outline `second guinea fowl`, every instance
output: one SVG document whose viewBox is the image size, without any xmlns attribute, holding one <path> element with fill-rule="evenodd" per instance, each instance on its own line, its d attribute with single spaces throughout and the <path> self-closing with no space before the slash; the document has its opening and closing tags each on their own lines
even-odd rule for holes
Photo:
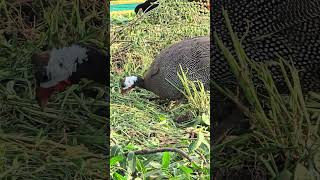
<svg viewBox="0 0 320 180">
<path fill-rule="evenodd" d="M 92 46 L 86 45 L 73 44 L 73 45 L 61 48 L 55 48 L 51 50 L 39 53 L 34 54 L 32 57 L 32 62 L 34 66 L 35 70 L 36 86 L 36 98 L 40 106 L 43 108 L 46 106 L 51 95 L 56 92 L 60 92 L 64 90 L 67 86 L 78 83 L 80 79 L 85 78 L 91 80 L 100 84 L 106 85 L 107 81 L 107 54 L 101 50 Z"/>
<path fill-rule="evenodd" d="M 174 100 L 181 99 L 183 95 L 180 90 L 182 90 L 183 86 L 178 75 L 180 73 L 180 65 L 187 76 L 189 80 L 195 81 L 197 80 L 201 81 L 204 85 L 205 89 L 209 90 L 210 71 L 210 37 L 197 37 L 193 38 L 186 39 L 174 44 L 167 48 L 161 51 L 144 75 L 144 77 L 136 76 L 130 76 L 123 79 L 121 83 L 122 89 L 120 90 L 124 93 L 137 86 L 138 87 L 143 88 L 152 92 L 159 96 L 162 99 L 167 99 Z"/>
</svg>

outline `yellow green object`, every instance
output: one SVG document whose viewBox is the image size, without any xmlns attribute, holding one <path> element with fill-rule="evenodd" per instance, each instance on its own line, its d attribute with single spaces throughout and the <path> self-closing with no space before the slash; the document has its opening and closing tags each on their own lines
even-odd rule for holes
<svg viewBox="0 0 320 180">
<path fill-rule="evenodd" d="M 113 14 L 127 14 L 133 12 L 137 5 L 145 2 L 145 0 L 126 0 L 122 1 L 111 1 L 110 8 L 110 13 Z"/>
<path fill-rule="evenodd" d="M 122 0 L 118 1 L 110 1 L 111 6 L 113 4 L 136 4 L 137 3 L 138 4 L 143 3 L 146 1 L 144 0 Z"/>
</svg>

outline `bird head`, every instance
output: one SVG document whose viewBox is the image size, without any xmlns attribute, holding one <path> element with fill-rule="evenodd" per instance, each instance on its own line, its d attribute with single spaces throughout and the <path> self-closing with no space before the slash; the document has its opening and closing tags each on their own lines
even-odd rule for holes
<svg viewBox="0 0 320 180">
<path fill-rule="evenodd" d="M 52 76 L 50 72 L 49 73 L 47 69 L 50 58 L 50 52 L 48 51 L 44 51 L 46 52 L 38 53 L 34 54 L 31 59 L 32 59 L 32 63 L 34 67 L 35 71 L 36 87 L 36 99 L 40 107 L 43 109 L 45 108 L 47 104 L 50 97 L 56 92 L 60 92 L 64 90 L 67 86 L 71 85 L 71 82 L 67 79 L 57 82 L 53 82 Z"/>
<path fill-rule="evenodd" d="M 128 76 L 130 77 L 126 77 L 120 81 L 121 89 L 121 93 L 124 94 L 128 92 L 135 87 L 138 86 L 142 87 L 143 79 L 141 77 L 133 76 Z"/>
</svg>

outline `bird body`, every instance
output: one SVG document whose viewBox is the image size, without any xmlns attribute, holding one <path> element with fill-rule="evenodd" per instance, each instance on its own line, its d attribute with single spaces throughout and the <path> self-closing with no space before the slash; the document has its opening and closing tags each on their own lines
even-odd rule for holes
<svg viewBox="0 0 320 180">
<path fill-rule="evenodd" d="M 221 0 L 214 3 L 212 7 L 213 13 L 211 23 L 211 34 L 217 34 L 212 39 L 211 48 L 211 79 L 221 86 L 234 91 L 238 85 L 237 80 L 231 71 L 229 65 L 217 43 L 216 37 L 220 39 L 226 48 L 237 58 L 233 43 L 223 13 L 223 8 L 227 13 L 233 30 L 241 41 L 241 45 L 245 52 L 248 58 L 255 62 L 259 62 L 273 65 L 267 65 L 269 69 L 279 93 L 284 94 L 290 93 L 281 70 L 275 62 L 279 61 L 279 56 L 293 64 L 298 71 L 302 90 L 305 94 L 309 91 L 320 92 L 320 33 L 320 1 L 316 0 L 289 0 L 285 1 L 281 0 Z M 214 113 L 216 121 L 220 123 L 214 131 L 218 137 L 219 133 L 227 130 L 219 127 L 227 127 L 232 129 L 240 119 L 227 122 L 225 117 L 231 113 L 223 104 L 226 102 L 218 90 L 214 90 L 213 94 L 216 108 Z M 264 93 L 263 87 L 256 74 L 253 74 L 253 82 L 259 93 Z"/>
<path fill-rule="evenodd" d="M 45 106 L 49 98 L 53 93 L 58 91 L 62 91 L 68 86 L 79 82 L 83 78 L 89 79 L 101 84 L 105 85 L 107 82 L 107 54 L 98 49 L 87 45 L 74 44 L 68 47 L 58 48 L 54 48 L 51 50 L 40 53 L 34 54 L 32 57 L 32 62 L 34 66 L 35 70 L 35 76 L 37 84 L 36 91 L 36 97 L 38 101 L 41 106 Z"/>
<path fill-rule="evenodd" d="M 198 80 L 201 81 L 206 89 L 209 89 L 209 85 L 210 75 L 209 71 L 210 67 L 210 37 L 197 37 L 193 38 L 186 39 L 174 44 L 167 48 L 161 51 L 152 63 L 149 68 L 144 74 L 143 78 L 136 78 L 136 85 L 151 91 L 160 97 L 160 98 L 173 100 L 182 98 L 183 94 L 178 90 L 183 90 L 183 87 L 178 75 L 180 73 L 180 65 L 183 70 L 187 75 L 188 79 L 194 81 Z M 130 85 L 134 85 L 128 80 L 133 80 L 133 77 L 127 77 L 124 81 L 123 89 L 128 89 Z"/>
<path fill-rule="evenodd" d="M 308 0 L 304 1 L 292 0 L 285 1 L 281 0 L 266 1 L 258 0 L 224 0 L 217 1 L 213 7 L 212 34 L 216 32 L 218 36 L 229 50 L 235 54 L 230 34 L 226 26 L 222 11 L 222 7 L 227 11 L 232 28 L 242 40 L 242 46 L 250 60 L 257 62 L 268 62 L 277 61 L 280 56 L 289 61 L 292 60 L 293 64 L 300 72 L 302 87 L 303 91 L 320 91 L 319 77 L 320 63 L 320 2 L 316 0 Z M 217 44 L 214 37 L 211 46 L 213 63 L 211 71 L 213 80 L 222 85 L 227 86 L 232 86 L 236 80 L 229 68 L 229 66 Z M 280 92 L 287 93 L 287 88 L 280 69 L 270 65 L 270 70 L 277 86 Z"/>
</svg>

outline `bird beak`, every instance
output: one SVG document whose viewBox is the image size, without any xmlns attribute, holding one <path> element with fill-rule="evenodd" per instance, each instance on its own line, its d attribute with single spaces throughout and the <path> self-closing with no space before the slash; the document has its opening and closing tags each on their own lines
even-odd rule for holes
<svg viewBox="0 0 320 180">
<path fill-rule="evenodd" d="M 45 88 L 38 86 L 37 85 L 36 92 L 36 98 L 39 105 L 42 110 L 47 106 L 49 98 L 51 97 L 53 93 L 57 92 L 61 92 L 65 90 L 67 86 L 71 85 L 71 82 L 69 80 L 65 80 L 58 83 L 58 84 L 54 86 L 49 88 Z"/>
<path fill-rule="evenodd" d="M 50 97 L 54 92 L 55 91 L 54 88 L 47 88 L 37 87 L 36 90 L 36 98 L 39 105 L 42 110 L 44 110 L 46 107 L 48 103 L 48 101 Z"/>
<path fill-rule="evenodd" d="M 122 87 L 121 91 L 122 96 L 123 95 L 130 91 L 133 87 L 128 87 L 130 88 L 124 89 Z"/>
</svg>

